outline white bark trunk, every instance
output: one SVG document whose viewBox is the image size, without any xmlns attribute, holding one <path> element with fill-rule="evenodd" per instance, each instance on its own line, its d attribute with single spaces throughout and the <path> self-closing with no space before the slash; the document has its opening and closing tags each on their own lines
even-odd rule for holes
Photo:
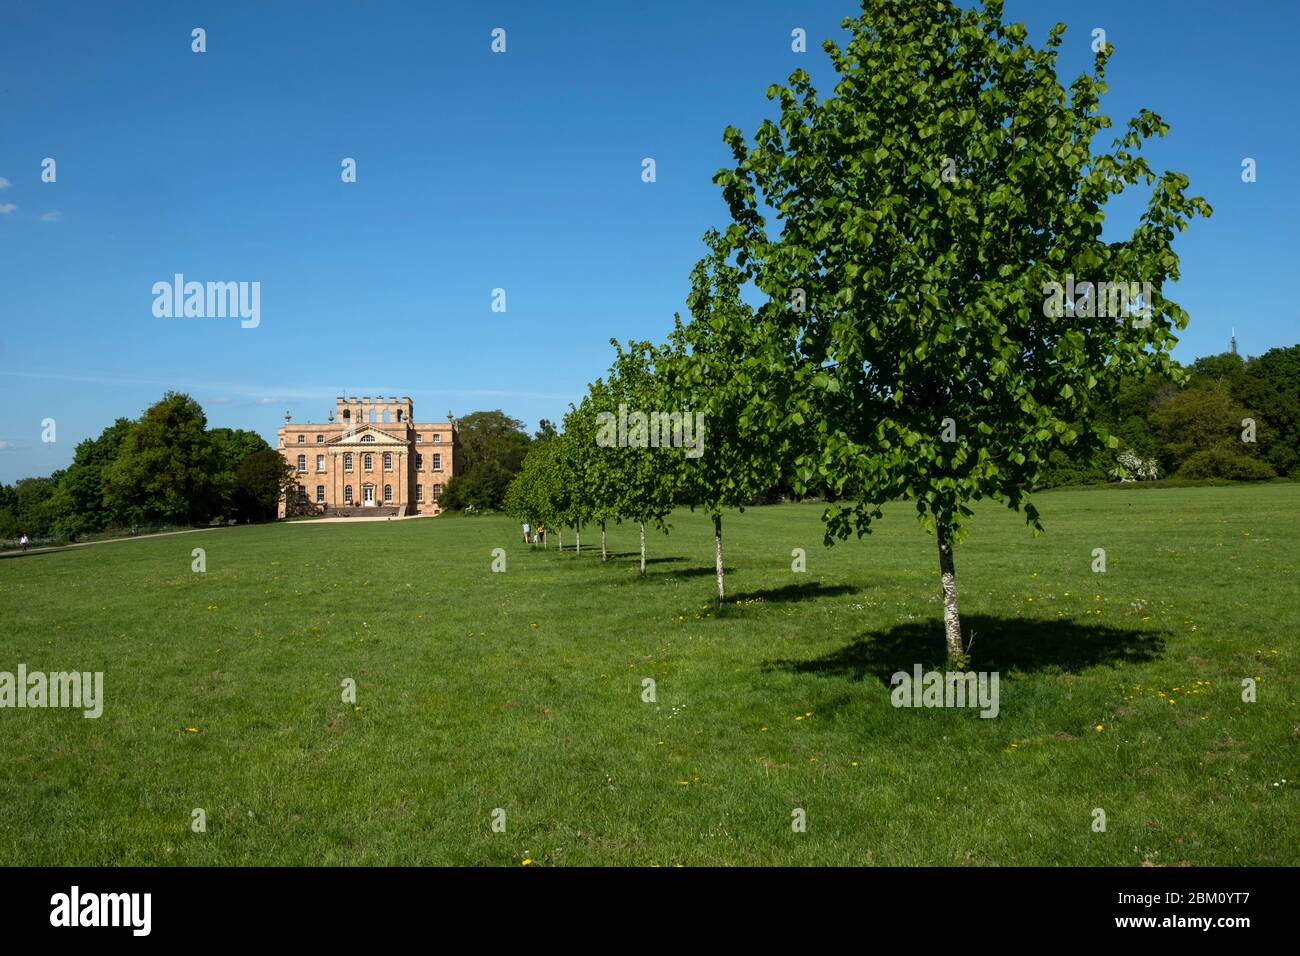
<svg viewBox="0 0 1300 956">
<path fill-rule="evenodd" d="M 715 557 L 718 605 L 722 606 L 725 599 L 724 566 L 722 536 L 722 520 L 720 515 L 714 515 L 715 543 Z"/>
<path fill-rule="evenodd" d="M 601 561 L 603 562 L 607 561 L 608 555 L 606 541 L 606 526 L 604 520 L 601 523 Z"/>
<path fill-rule="evenodd" d="M 646 557 L 645 534 L 645 527 L 644 522 L 640 522 L 640 575 L 644 576 L 646 572 Z"/>
<path fill-rule="evenodd" d="M 940 521 L 936 527 L 938 537 L 946 646 L 949 660 L 962 656 L 964 652 L 960 623 L 957 596 L 957 590 L 950 529 Z"/>
<path fill-rule="evenodd" d="M 580 557 L 581 551 L 581 532 L 580 525 L 575 528 L 576 547 L 575 552 L 576 556 Z"/>
</svg>

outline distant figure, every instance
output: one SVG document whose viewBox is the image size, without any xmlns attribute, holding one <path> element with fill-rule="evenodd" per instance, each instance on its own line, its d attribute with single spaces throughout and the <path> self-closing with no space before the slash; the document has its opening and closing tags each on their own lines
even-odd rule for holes
<svg viewBox="0 0 1300 956">
<path fill-rule="evenodd" d="M 531 544 L 531 527 L 529 522 L 525 521 L 522 525 L 523 541 L 526 544 Z"/>
<path fill-rule="evenodd" d="M 29 543 L 29 538 L 25 533 L 20 536 L 20 546 L 22 551 L 24 552 L 27 550 Z"/>
<path fill-rule="evenodd" d="M 545 525 L 539 524 L 537 531 L 537 535 L 538 543 L 545 549 L 546 545 L 545 541 L 546 531 Z"/>
</svg>

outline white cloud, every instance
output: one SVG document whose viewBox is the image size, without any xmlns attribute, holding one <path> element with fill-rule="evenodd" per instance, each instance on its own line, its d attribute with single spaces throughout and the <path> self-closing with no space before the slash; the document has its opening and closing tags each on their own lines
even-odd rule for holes
<svg viewBox="0 0 1300 956">
<path fill-rule="evenodd" d="M 61 212 L 56 210 L 42 214 L 39 219 L 44 222 L 53 222 L 58 221 L 61 217 Z"/>
<path fill-rule="evenodd" d="M 18 208 L 15 203 L 5 203 L 0 205 L 0 215 L 6 215 L 11 213 Z"/>
<path fill-rule="evenodd" d="M 0 189 L 6 189 L 11 187 L 12 185 L 11 181 L 4 177 L 0 177 Z"/>
<path fill-rule="evenodd" d="M 0 450 L 5 450 L 9 449 L 13 447 L 11 443 L 4 440 L 0 440 Z"/>
</svg>

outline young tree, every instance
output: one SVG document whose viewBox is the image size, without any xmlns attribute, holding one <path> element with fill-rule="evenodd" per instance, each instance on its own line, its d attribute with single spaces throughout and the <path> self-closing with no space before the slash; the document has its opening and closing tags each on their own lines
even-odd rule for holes
<svg viewBox="0 0 1300 956">
<path fill-rule="evenodd" d="M 682 449 L 671 447 L 671 433 L 663 427 L 664 415 L 670 411 L 662 379 L 656 379 L 655 367 L 663 351 L 648 342 L 629 342 L 626 351 L 616 340 L 610 339 L 617 353 L 606 384 L 610 407 L 597 413 L 597 448 L 604 459 L 601 465 L 610 468 L 613 513 L 637 522 L 640 530 L 640 574 L 644 576 L 646 569 L 645 525 L 649 523 L 667 533 L 668 526 L 665 520 L 672 509 L 679 483 Z"/>
<path fill-rule="evenodd" d="M 619 504 L 619 478 L 616 458 L 608 454 L 598 443 L 600 412 L 616 416 L 619 412 L 610 387 L 600 378 L 589 386 L 587 394 L 577 407 L 571 406 L 563 421 L 564 434 L 571 439 L 570 453 L 576 478 L 575 496 L 580 499 L 586 511 L 585 520 L 599 524 L 601 534 L 601 563 L 608 561 L 607 538 L 607 521 L 620 521 Z"/>
<path fill-rule="evenodd" d="M 704 239 L 711 252 L 691 272 L 692 289 L 687 301 L 693 317 L 684 327 L 678 319 L 670 336 L 670 346 L 657 365 L 671 399 L 687 415 L 699 415 L 694 453 L 681 464 L 681 489 L 685 502 L 704 511 L 713 521 L 717 603 L 725 602 L 725 574 L 722 527 L 723 510 L 731 508 L 742 510 L 757 496 L 779 484 L 787 463 L 791 462 L 791 435 L 808 424 L 796 410 L 791 417 L 764 415 L 762 409 L 784 407 L 789 400 L 788 349 L 774 350 L 774 339 L 757 336 L 754 310 L 741 299 L 744 271 L 727 263 L 720 235 L 711 230 Z"/>
<path fill-rule="evenodd" d="M 1124 376 L 1171 372 L 1169 352 L 1188 316 L 1162 290 L 1179 272 L 1171 239 L 1194 215 L 1211 213 L 1203 199 L 1185 196 L 1186 176 L 1168 171 L 1157 177 L 1139 153 L 1145 140 L 1168 131 L 1160 117 L 1142 109 L 1110 147 L 1094 152 L 1094 137 L 1112 124 L 1098 109 L 1109 45 L 1096 55 L 1094 71 L 1062 89 L 1055 70 L 1065 24 L 1053 26 L 1041 50 L 1028 45 L 1024 25 L 1001 23 L 1001 0 L 968 11 L 947 0 L 864 0 L 847 45 L 823 44 L 839 77 L 832 97 L 820 98 L 804 70 L 767 92 L 780 105 L 780 120 L 762 122 L 751 144 L 733 127 L 724 134 L 737 163 L 715 176 L 734 219 L 723 238 L 770 299 L 760 310 L 763 325 L 793 327 L 797 345 L 795 410 L 806 416 L 820 403 L 815 450 L 800 456 L 796 475 L 803 484 L 821 479 L 835 496 L 849 490 L 854 500 L 828 506 L 826 541 L 867 533 L 882 501 L 908 496 L 938 541 L 948 653 L 964 657 L 952 549 L 971 500 L 990 497 L 1023 512 L 1036 531 L 1042 527 L 1028 493 L 1053 450 L 1090 457 L 1113 445 L 1103 423 Z M 1107 200 L 1139 181 L 1152 188 L 1146 207 L 1127 240 L 1101 240 Z M 1114 315 L 1092 282 L 1149 283 L 1148 316 Z M 1052 283 L 1079 292 L 1070 308 L 1051 309 Z M 769 229 L 762 210 L 774 210 L 776 223 Z"/>
</svg>

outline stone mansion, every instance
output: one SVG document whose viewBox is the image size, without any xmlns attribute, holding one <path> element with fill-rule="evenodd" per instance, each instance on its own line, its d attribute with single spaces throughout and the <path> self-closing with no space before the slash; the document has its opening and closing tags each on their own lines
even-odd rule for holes
<svg viewBox="0 0 1300 956">
<path fill-rule="evenodd" d="M 289 414 L 277 432 L 279 450 L 298 476 L 296 499 L 282 498 L 278 515 L 311 513 L 334 516 L 375 515 L 435 515 L 440 512 L 439 499 L 446 482 L 461 470 L 458 430 L 451 415 L 445 423 L 415 423 L 411 398 L 338 397 L 327 423 L 293 423 Z"/>
</svg>

